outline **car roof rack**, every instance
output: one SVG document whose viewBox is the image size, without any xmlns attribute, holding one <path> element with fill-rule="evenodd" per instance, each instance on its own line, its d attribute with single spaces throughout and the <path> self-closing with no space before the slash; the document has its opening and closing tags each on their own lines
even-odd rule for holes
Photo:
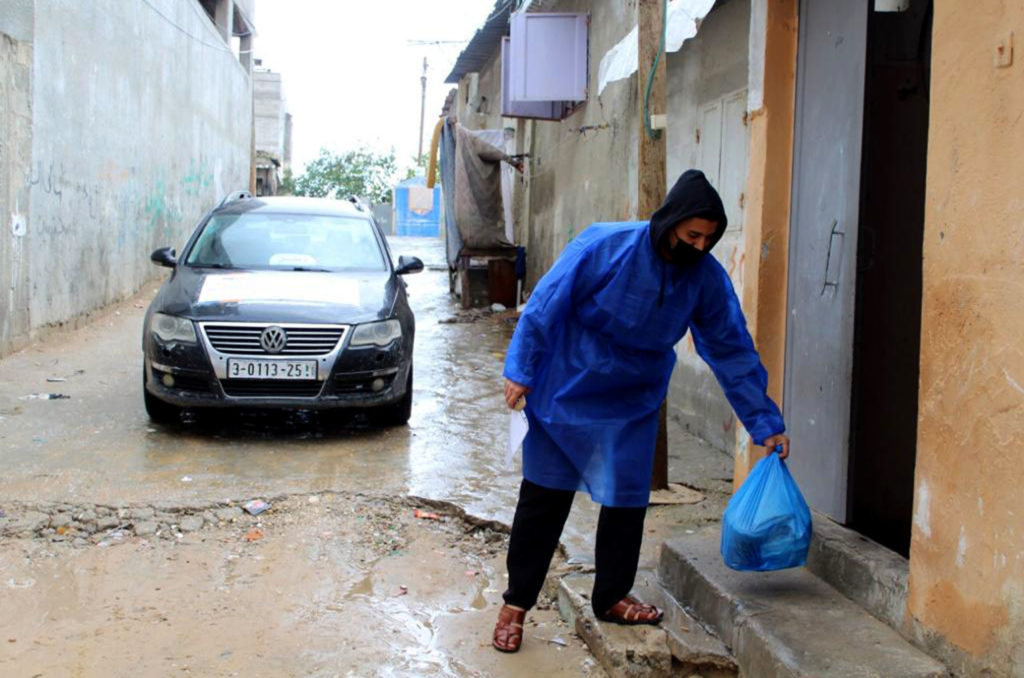
<svg viewBox="0 0 1024 678">
<path fill-rule="evenodd" d="M 235 201 L 249 199 L 253 197 L 249 191 L 245 190 L 239 190 L 228 193 L 221 201 L 218 205 L 218 208 Z"/>
</svg>

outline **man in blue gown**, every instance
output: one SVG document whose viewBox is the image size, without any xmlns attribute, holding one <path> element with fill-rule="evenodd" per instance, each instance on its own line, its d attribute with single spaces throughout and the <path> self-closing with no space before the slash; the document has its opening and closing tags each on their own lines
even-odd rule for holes
<svg viewBox="0 0 1024 678">
<path fill-rule="evenodd" d="M 530 429 L 523 446 L 523 479 L 513 524 L 507 561 L 509 585 L 493 636 L 494 648 L 508 653 L 520 649 L 525 614 L 536 602 L 576 491 L 587 491 L 601 506 L 595 549 L 596 572 L 591 606 L 600 619 L 623 624 L 657 624 L 663 612 L 628 595 L 635 579 L 649 494 L 660 404 L 664 400 L 676 360 L 675 345 L 691 330 L 697 351 L 714 372 L 729 401 L 756 444 L 788 454 L 789 443 L 779 409 L 766 394 L 767 376 L 754 346 L 728 274 L 714 257 L 706 256 L 722 236 L 728 223 L 720 197 L 702 173 L 693 169 L 683 173 L 649 222 L 594 223 L 571 242 L 531 295 L 511 342 L 504 370 L 506 401 L 511 408 L 526 394 Z"/>
</svg>

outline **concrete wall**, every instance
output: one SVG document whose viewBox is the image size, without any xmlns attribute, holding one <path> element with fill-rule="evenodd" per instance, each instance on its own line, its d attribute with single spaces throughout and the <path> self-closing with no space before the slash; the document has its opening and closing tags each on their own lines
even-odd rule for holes
<svg viewBox="0 0 1024 678">
<path fill-rule="evenodd" d="M 255 147 L 257 152 L 266 152 L 280 161 L 284 158 L 285 142 L 285 106 L 281 74 L 268 71 L 254 71 L 253 76 L 253 103 L 255 119 Z"/>
<path fill-rule="evenodd" d="M 32 40 L 34 20 L 34 0 L 0 0 L 0 32 L 4 33 L 16 41 L 30 43 Z"/>
<path fill-rule="evenodd" d="M 290 169 L 292 161 L 293 139 L 293 116 L 289 113 L 285 113 L 285 119 L 284 142 L 284 156 L 282 160 L 282 165 L 284 169 Z"/>
<path fill-rule="evenodd" d="M 1024 444 L 1024 274 L 1024 223 L 1021 219 L 1024 202 L 1018 178 L 1024 170 L 1022 55 L 1019 41 L 1024 32 L 1024 5 L 1018 2 L 965 3 L 939 0 L 935 1 L 924 254 L 919 426 L 914 521 L 910 559 L 909 611 L 918 634 L 964 675 L 1024 675 L 1024 495 L 1019 491 Z M 1009 67 L 996 67 L 997 48 L 1013 32 L 1017 41 Z"/>
<path fill-rule="evenodd" d="M 147 257 L 156 246 L 181 246 L 196 222 L 227 190 L 248 187 L 252 120 L 249 76 L 225 45 L 199 5 L 192 0 L 151 0 L 176 25 L 203 41 L 190 38 L 139 0 L 99 0 L 83 3 L 36 0 L 31 39 L 31 158 L 2 166 L 11 187 L 0 200 L 16 196 L 16 210 L 27 217 L 24 236 L 13 236 L 6 227 L 0 237 L 16 240 L 24 262 L 19 272 L 10 268 L 18 286 L 28 286 L 27 321 L 6 313 L 0 315 L 0 353 L 13 349 L 47 326 L 63 323 L 132 293 L 157 273 Z M 8 5 L 25 7 L 24 3 L 6 1 L 0 5 L 0 17 L 7 17 Z M 11 50 L 9 40 L 3 50 L 5 76 Z M 10 129 L 10 113 L 5 113 L 2 124 L 5 139 Z"/>
<path fill-rule="evenodd" d="M 460 80 L 456 114 L 460 123 L 472 130 L 489 129 L 501 129 L 506 123 L 501 114 L 501 62 L 499 46 L 492 57 L 480 72 L 467 75 Z"/>
<path fill-rule="evenodd" d="M 751 0 L 720 1 L 702 22 L 697 36 L 686 42 L 678 53 L 668 53 L 667 68 L 668 83 L 667 178 L 670 186 L 683 171 L 692 168 L 702 169 L 721 194 L 729 221 L 726 235 L 713 252 L 729 272 L 738 294 L 742 295 L 744 262 L 744 187 L 747 171 L 748 129 L 746 123 L 746 91 L 748 79 L 748 44 Z M 735 441 L 735 417 L 711 371 L 696 353 L 692 339 L 689 335 L 677 346 L 679 360 L 669 389 L 669 414 L 690 431 L 722 450 L 731 452 Z"/>
<path fill-rule="evenodd" d="M 0 32 L 0 351 L 17 337 L 27 335 L 29 328 L 29 282 L 31 278 L 26 240 L 27 226 L 30 217 L 27 173 L 30 166 L 32 141 L 31 88 L 32 44 L 27 41 L 15 40 L 6 33 Z M 31 24 L 26 30 L 23 23 L 21 31 L 16 28 L 12 32 L 31 37 Z"/>
<path fill-rule="evenodd" d="M 616 0 L 575 1 L 558 2 L 551 10 L 559 12 L 590 12 L 590 99 L 564 121 L 537 121 L 532 123 L 527 146 L 531 161 L 529 222 L 526 231 L 527 260 L 527 286 L 531 288 L 553 263 L 568 242 L 592 222 L 636 219 L 636 186 L 637 110 L 635 77 L 609 84 L 599 98 L 596 94 L 598 65 L 602 56 L 629 32 L 636 21 L 636 7 Z"/>
<path fill-rule="evenodd" d="M 234 0 L 235 10 L 237 12 L 241 12 L 249 22 L 255 24 L 256 19 L 255 8 L 255 0 Z"/>
</svg>

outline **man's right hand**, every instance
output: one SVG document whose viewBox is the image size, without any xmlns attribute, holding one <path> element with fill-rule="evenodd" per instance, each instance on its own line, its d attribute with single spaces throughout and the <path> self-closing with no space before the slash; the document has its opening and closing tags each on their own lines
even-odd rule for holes
<svg viewBox="0 0 1024 678">
<path fill-rule="evenodd" d="M 784 434 L 778 434 L 764 439 L 764 445 L 766 449 L 766 456 L 770 455 L 776 448 L 781 447 L 780 454 L 779 452 L 780 459 L 784 460 L 789 456 L 790 438 Z"/>
<path fill-rule="evenodd" d="M 525 386 L 510 380 L 506 379 L 505 384 L 505 398 L 507 405 L 510 409 L 514 409 L 517 402 L 520 398 L 529 393 L 531 389 Z"/>
</svg>

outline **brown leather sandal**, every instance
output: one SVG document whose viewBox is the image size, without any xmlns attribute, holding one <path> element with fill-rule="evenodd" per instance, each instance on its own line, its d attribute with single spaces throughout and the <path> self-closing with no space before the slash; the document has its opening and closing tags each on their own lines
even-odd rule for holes
<svg viewBox="0 0 1024 678">
<path fill-rule="evenodd" d="M 663 617 L 663 612 L 655 606 L 643 603 L 631 596 L 627 596 L 599 617 L 602 621 L 626 625 L 659 624 Z"/>
<path fill-rule="evenodd" d="M 523 638 L 523 623 L 525 619 L 526 611 L 514 608 L 504 604 L 500 610 L 497 622 L 494 629 L 492 645 L 499 651 L 507 653 L 513 653 L 519 651 Z"/>
</svg>

